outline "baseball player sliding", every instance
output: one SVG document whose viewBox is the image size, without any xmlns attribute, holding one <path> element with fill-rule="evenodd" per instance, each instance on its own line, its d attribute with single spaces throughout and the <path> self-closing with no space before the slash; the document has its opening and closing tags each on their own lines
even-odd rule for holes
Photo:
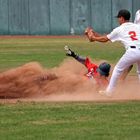
<svg viewBox="0 0 140 140">
<path fill-rule="evenodd" d="M 116 65 L 113 71 L 109 84 L 106 89 L 105 91 L 100 91 L 101 94 L 104 94 L 108 96 L 111 96 L 115 89 L 116 84 L 119 77 L 124 70 L 129 68 L 129 67 L 135 63 L 137 64 L 137 71 L 139 79 L 140 81 L 140 26 L 129 21 L 131 15 L 129 11 L 125 9 L 123 9 L 119 11 L 117 16 L 115 17 L 117 18 L 120 25 L 120 26 L 116 28 L 110 33 L 106 35 L 94 34 L 97 32 L 92 31 L 92 29 L 91 28 L 87 28 L 85 31 L 86 34 L 90 41 L 92 42 L 96 41 L 101 42 L 113 41 L 111 42 L 120 41 L 123 43 L 126 50 L 126 51 L 120 59 Z"/>
<path fill-rule="evenodd" d="M 87 73 L 84 75 L 89 79 L 94 80 L 96 85 L 98 89 L 96 90 L 104 88 L 108 85 L 109 82 L 108 81 L 109 72 L 110 72 L 111 65 L 106 62 L 101 63 L 99 66 L 94 63 L 92 63 L 90 59 L 88 57 L 84 57 L 77 54 L 73 51 L 67 46 L 64 47 L 64 48 L 66 52 L 66 55 L 72 57 L 78 61 L 79 62 L 83 64 L 87 69 Z"/>
</svg>

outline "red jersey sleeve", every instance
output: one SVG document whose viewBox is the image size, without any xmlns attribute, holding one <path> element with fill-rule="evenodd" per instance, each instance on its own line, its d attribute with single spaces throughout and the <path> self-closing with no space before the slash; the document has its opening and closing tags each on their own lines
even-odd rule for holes
<svg viewBox="0 0 140 140">
<path fill-rule="evenodd" d="M 85 66 L 87 67 L 88 71 L 89 72 L 94 71 L 92 72 L 97 73 L 97 71 L 98 65 L 97 65 L 93 63 L 91 63 L 91 62 L 88 57 L 87 57 L 85 61 Z"/>
</svg>

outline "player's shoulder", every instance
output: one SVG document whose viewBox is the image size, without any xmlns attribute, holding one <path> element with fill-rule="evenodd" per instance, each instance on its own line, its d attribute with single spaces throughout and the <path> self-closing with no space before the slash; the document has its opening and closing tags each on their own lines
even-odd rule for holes
<svg viewBox="0 0 140 140">
<path fill-rule="evenodd" d="M 121 28 L 123 27 L 119 26 L 115 28 L 114 28 L 110 34 L 118 34 L 121 30 Z M 108 33 L 108 35 L 109 35 L 109 34 Z"/>
<path fill-rule="evenodd" d="M 132 22 L 125 22 L 127 23 L 123 23 L 120 27 L 121 28 L 125 28 L 129 27 L 129 28 L 137 26 L 138 25 Z"/>
</svg>

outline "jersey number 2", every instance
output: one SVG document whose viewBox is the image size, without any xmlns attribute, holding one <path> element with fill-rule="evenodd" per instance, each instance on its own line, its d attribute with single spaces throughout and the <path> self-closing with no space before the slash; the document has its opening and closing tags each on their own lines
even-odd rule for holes
<svg viewBox="0 0 140 140">
<path fill-rule="evenodd" d="M 131 31 L 129 32 L 130 38 L 133 40 L 131 41 L 138 40 L 136 37 L 136 32 L 135 31 Z"/>
</svg>

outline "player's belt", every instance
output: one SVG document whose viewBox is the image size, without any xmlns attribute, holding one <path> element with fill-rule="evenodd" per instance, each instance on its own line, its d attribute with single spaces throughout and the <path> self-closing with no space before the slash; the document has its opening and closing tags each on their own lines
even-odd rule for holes
<svg viewBox="0 0 140 140">
<path fill-rule="evenodd" d="M 135 49 L 136 49 L 140 50 L 140 47 L 134 46 L 130 46 L 130 48 Z"/>
<path fill-rule="evenodd" d="M 136 46 L 130 46 L 130 48 L 136 48 Z"/>
</svg>

